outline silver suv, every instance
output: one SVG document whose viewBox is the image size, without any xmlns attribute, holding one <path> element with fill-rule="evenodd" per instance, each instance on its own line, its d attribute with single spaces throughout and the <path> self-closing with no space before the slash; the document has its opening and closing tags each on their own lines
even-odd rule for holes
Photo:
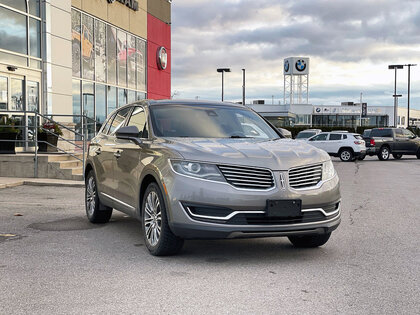
<svg viewBox="0 0 420 315">
<path fill-rule="evenodd" d="M 213 102 L 181 101 L 169 100 L 153 101 L 149 100 L 127 105 L 114 111 L 90 144 L 85 172 L 86 186 L 86 211 L 88 219 L 95 224 L 109 222 L 113 208 L 141 220 L 146 246 L 152 255 L 168 255 L 177 253 L 182 247 L 184 239 L 240 238 L 286 236 L 297 247 L 315 247 L 326 244 L 333 230 L 340 224 L 340 203 L 339 180 L 329 156 L 326 152 L 304 143 L 282 138 L 276 129 L 253 111 L 240 105 Z"/>
</svg>

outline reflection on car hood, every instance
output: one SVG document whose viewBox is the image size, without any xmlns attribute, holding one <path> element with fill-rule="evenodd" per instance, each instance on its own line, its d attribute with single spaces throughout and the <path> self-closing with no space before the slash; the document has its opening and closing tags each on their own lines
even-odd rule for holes
<svg viewBox="0 0 420 315">
<path fill-rule="evenodd" d="M 296 141 L 289 139 L 268 140 L 250 139 L 237 139 L 215 138 L 210 139 L 196 138 L 165 138 L 162 145 L 176 151 L 188 160 L 203 161 L 221 164 L 232 164 L 268 168 L 272 170 L 286 170 L 293 167 L 316 163 L 325 161 L 330 158 L 326 152 L 316 148 L 301 141 Z"/>
</svg>

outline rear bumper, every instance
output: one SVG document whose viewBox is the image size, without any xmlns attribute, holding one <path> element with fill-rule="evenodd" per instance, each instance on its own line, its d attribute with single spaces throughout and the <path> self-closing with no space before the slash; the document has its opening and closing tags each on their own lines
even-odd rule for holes
<svg viewBox="0 0 420 315">
<path fill-rule="evenodd" d="M 361 156 L 365 156 L 367 153 L 367 151 L 366 150 L 362 150 L 359 152 L 354 152 L 354 155 L 356 158 Z"/>
</svg>

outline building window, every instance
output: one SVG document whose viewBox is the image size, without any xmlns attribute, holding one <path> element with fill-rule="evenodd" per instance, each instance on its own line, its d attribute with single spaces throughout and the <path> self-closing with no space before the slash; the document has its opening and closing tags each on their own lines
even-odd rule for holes
<svg viewBox="0 0 420 315">
<path fill-rule="evenodd" d="M 109 86 L 107 88 L 107 115 L 108 115 L 117 108 L 117 90 L 115 87 Z"/>
<path fill-rule="evenodd" d="M 81 61 L 80 63 L 81 57 L 81 19 L 80 21 L 81 16 L 80 12 L 73 10 L 72 11 L 72 66 L 72 72 L 74 77 L 80 77 L 81 75 Z"/>
<path fill-rule="evenodd" d="M 27 38 L 27 19 L 25 15 L 16 12 L 2 7 L 0 7 L 0 35 L 1 33 L 0 48 L 6 50 L 18 53 L 28 55 Z"/>
<path fill-rule="evenodd" d="M 8 100 L 8 78 L 6 77 L 0 76 L 0 110 L 7 110 Z"/>
<path fill-rule="evenodd" d="M 127 78 L 127 34 L 124 32 L 118 29 L 117 34 L 117 50 L 118 72 L 118 85 L 121 86 L 126 86 Z"/>
<path fill-rule="evenodd" d="M 142 91 L 146 91 L 146 42 L 138 38 L 136 39 L 136 43 L 137 73 L 137 89 Z"/>
<path fill-rule="evenodd" d="M 106 71 L 107 67 L 106 50 L 106 27 L 105 23 L 95 20 L 95 77 L 96 81 L 106 82 Z"/>
<path fill-rule="evenodd" d="M 128 87 L 134 89 L 136 89 L 136 60 L 137 56 L 136 45 L 136 39 L 133 35 L 128 35 L 127 38 L 127 71 Z"/>
<path fill-rule="evenodd" d="M 96 131 L 97 133 L 100 129 L 105 120 L 107 114 L 106 111 L 107 104 L 106 101 L 106 86 L 101 84 L 96 84 L 95 102 L 96 104 L 95 108 L 96 124 Z"/>
<path fill-rule="evenodd" d="M 82 62 L 82 66 L 83 78 L 85 79 L 94 80 L 94 59 L 93 24 L 93 18 L 83 14 L 82 17 L 82 21 L 81 44 Z"/>
</svg>

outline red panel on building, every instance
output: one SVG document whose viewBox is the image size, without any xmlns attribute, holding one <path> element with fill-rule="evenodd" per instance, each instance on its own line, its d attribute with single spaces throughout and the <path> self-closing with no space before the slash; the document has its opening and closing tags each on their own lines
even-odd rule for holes
<svg viewBox="0 0 420 315">
<path fill-rule="evenodd" d="M 171 26 L 153 16 L 148 13 L 148 22 L 147 27 L 148 37 L 147 39 L 148 43 L 147 50 L 148 54 L 147 75 L 147 97 L 150 99 L 169 99 L 171 96 Z M 165 47 L 167 52 L 167 66 L 165 70 L 159 69 L 157 61 L 157 54 L 158 50 L 161 46 Z"/>
</svg>

